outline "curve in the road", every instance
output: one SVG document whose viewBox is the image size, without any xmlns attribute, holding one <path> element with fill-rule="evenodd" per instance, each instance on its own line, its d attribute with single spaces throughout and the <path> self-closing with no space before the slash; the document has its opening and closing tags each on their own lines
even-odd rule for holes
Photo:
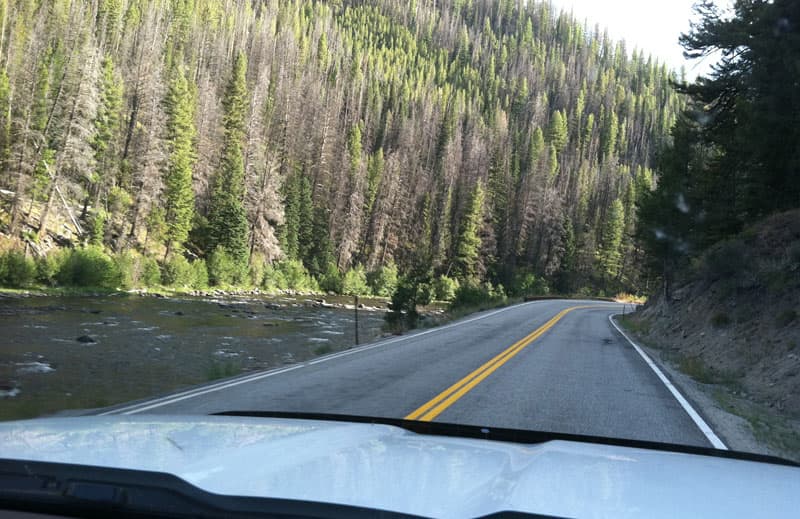
<svg viewBox="0 0 800 519">
<path fill-rule="evenodd" d="M 408 415 L 404 418 L 409 420 L 430 421 L 434 419 L 504 364 L 550 329 L 566 315 L 574 310 L 592 308 L 592 306 L 575 306 L 563 310 L 543 325 L 493 358 Z"/>
</svg>

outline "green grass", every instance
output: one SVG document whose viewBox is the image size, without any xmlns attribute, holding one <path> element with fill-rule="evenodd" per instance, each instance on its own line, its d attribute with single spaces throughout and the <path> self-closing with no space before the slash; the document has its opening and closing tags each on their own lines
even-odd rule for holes
<svg viewBox="0 0 800 519">
<path fill-rule="evenodd" d="M 617 322 L 626 330 L 638 335 L 646 335 L 650 333 L 651 327 L 650 322 L 645 319 L 628 315 L 616 316 Z"/>
<path fill-rule="evenodd" d="M 796 461 L 800 461 L 800 433 L 785 420 L 768 411 L 764 406 L 750 402 L 746 402 L 733 396 L 728 392 L 718 388 L 713 393 L 713 397 L 725 411 L 740 417 L 747 421 L 751 428 L 756 439 Z"/>
<path fill-rule="evenodd" d="M 678 366 L 681 371 L 700 383 L 707 384 L 715 383 L 717 379 L 714 375 L 713 371 L 709 369 L 701 359 L 697 357 L 684 357 L 678 361 Z"/>
<path fill-rule="evenodd" d="M 219 379 L 231 377 L 237 375 L 241 372 L 241 367 L 240 363 L 228 360 L 224 362 L 213 362 L 206 368 L 206 377 L 207 381 L 213 381 Z"/>
</svg>

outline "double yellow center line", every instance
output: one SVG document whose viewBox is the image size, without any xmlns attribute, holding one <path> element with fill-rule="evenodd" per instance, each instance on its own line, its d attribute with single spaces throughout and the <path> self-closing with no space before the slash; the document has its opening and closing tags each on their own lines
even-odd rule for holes
<svg viewBox="0 0 800 519">
<path fill-rule="evenodd" d="M 487 377 L 550 329 L 567 314 L 578 309 L 592 308 L 592 306 L 574 306 L 561 311 L 543 325 L 490 360 L 405 417 L 408 420 L 431 421 L 476 386 Z"/>
</svg>

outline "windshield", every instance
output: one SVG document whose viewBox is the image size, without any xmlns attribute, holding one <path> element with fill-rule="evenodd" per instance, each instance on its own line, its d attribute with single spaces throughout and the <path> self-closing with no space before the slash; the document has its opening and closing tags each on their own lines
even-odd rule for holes
<svg viewBox="0 0 800 519">
<path fill-rule="evenodd" d="M 203 415 L 226 412 L 322 413 L 505 428 L 748 452 L 800 460 L 800 6 L 795 0 L 715 2 L 535 1 L 480 0 L 428 2 L 404 1 L 2 0 L 0 12 L 0 421 L 76 415 Z"/>
</svg>

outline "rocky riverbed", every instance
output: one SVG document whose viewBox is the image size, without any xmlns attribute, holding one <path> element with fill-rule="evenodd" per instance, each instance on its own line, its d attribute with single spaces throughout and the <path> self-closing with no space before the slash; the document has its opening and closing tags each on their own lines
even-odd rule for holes
<svg viewBox="0 0 800 519">
<path fill-rule="evenodd" d="M 0 419 L 35 417 L 68 410 L 96 408 L 159 394 L 222 377 L 289 364 L 352 347 L 355 342 L 355 306 L 352 298 L 299 296 L 268 296 L 211 292 L 198 297 L 167 298 L 141 294 L 88 297 L 1 297 L 0 305 Z M 381 337 L 386 302 L 366 299 L 359 304 L 359 338 L 362 343 Z"/>
</svg>

